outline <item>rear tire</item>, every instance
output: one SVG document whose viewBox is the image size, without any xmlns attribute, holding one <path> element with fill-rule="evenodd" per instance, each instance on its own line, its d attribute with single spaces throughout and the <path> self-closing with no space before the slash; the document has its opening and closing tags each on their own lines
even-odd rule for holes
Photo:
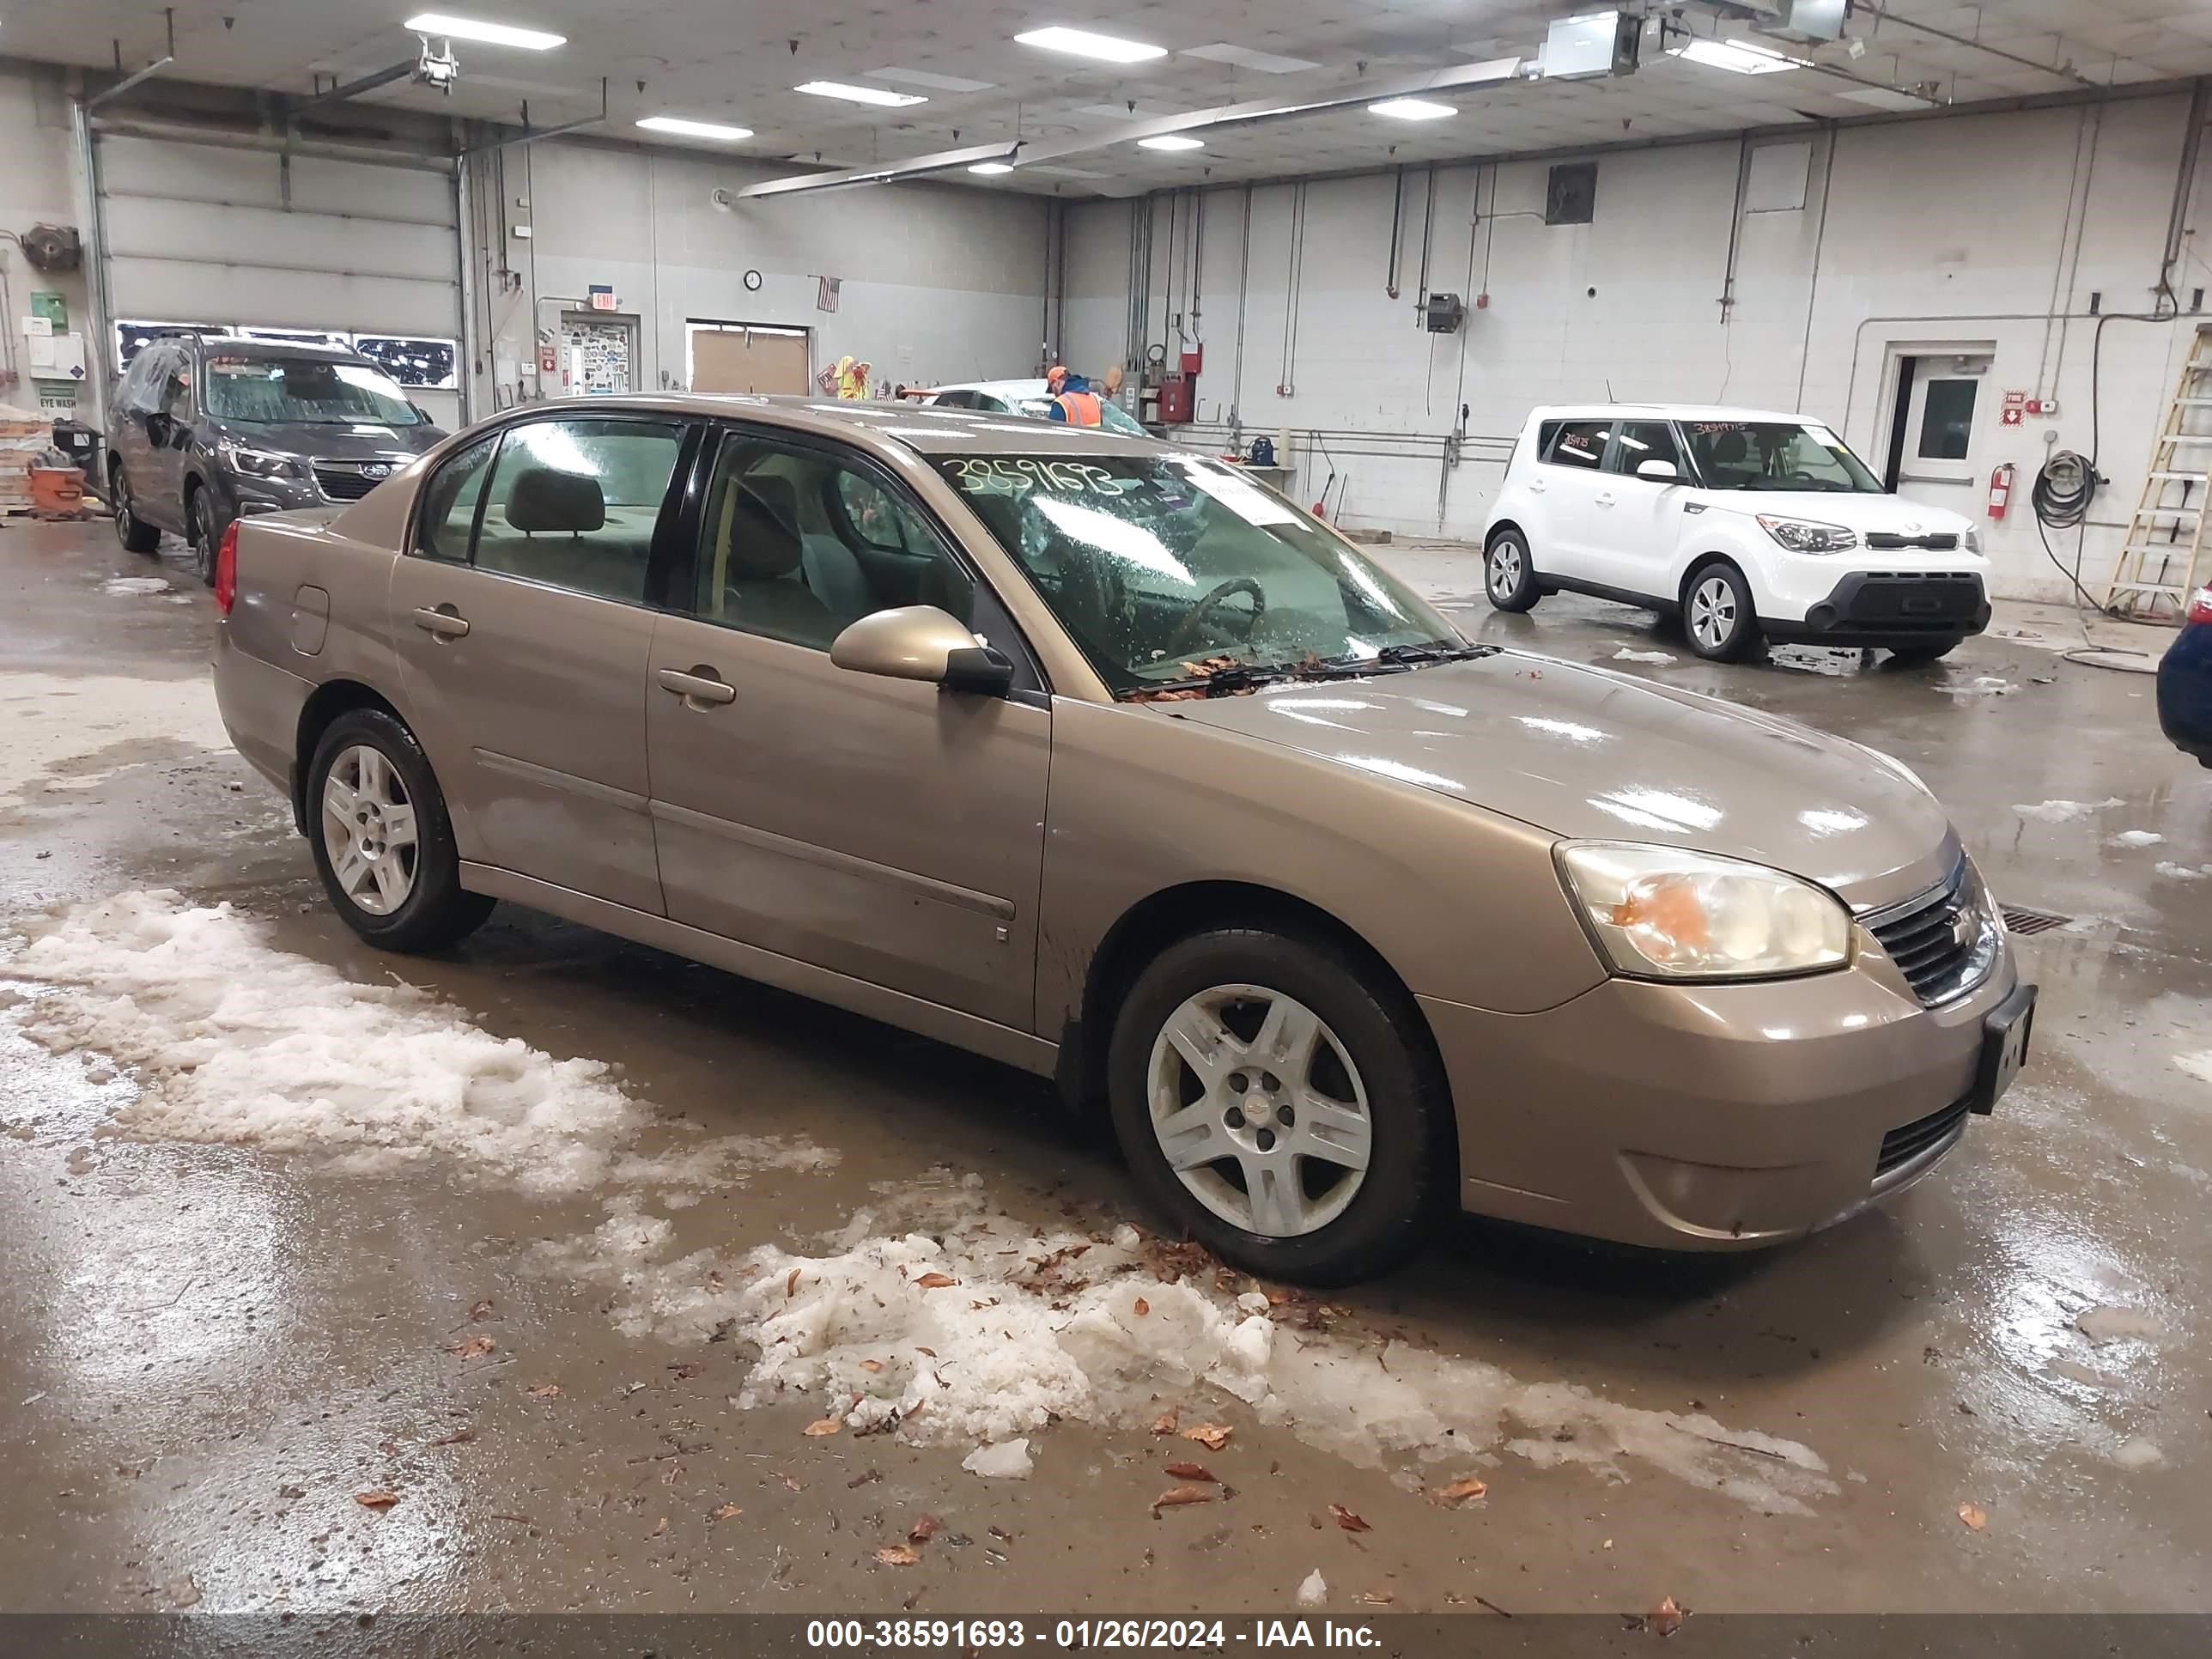
<svg viewBox="0 0 2212 1659">
<path fill-rule="evenodd" d="M 126 550 L 141 555 L 158 555 L 161 534 L 158 527 L 143 521 L 136 515 L 125 469 L 118 461 L 111 471 L 110 501 L 118 539 Z"/>
<path fill-rule="evenodd" d="M 1494 609 L 1512 613 L 1526 613 L 1543 597 L 1526 540 L 1517 530 L 1504 529 L 1492 537 L 1485 551 L 1486 591 Z"/>
<path fill-rule="evenodd" d="M 362 708 L 338 716 L 321 736 L 307 773 L 306 805 L 308 839 L 324 888 L 342 919 L 365 941 L 397 952 L 422 952 L 450 946 L 479 927 L 493 910 L 495 900 L 462 889 L 448 811 L 428 760 L 405 725 L 382 709 Z"/>
<path fill-rule="evenodd" d="M 1686 642 L 1698 655 L 1710 660 L 1728 663 L 1740 662 L 1754 654 L 1763 642 L 1752 593 L 1742 573 L 1725 560 L 1713 559 L 1698 567 L 1685 585 L 1682 618 Z"/>
<path fill-rule="evenodd" d="M 1108 1057 L 1108 1103 L 1116 1136 L 1139 1185 L 1153 1206 L 1223 1259 L 1255 1275 L 1330 1286 L 1371 1277 L 1401 1262 L 1420 1245 L 1456 1180 L 1455 1140 L 1449 1092 L 1425 1029 L 1409 1001 L 1357 954 L 1320 933 L 1229 927 L 1198 933 L 1166 947 L 1134 981 L 1115 1022 Z M 1188 1060 L 1194 1045 L 1207 1066 L 1203 1073 Z"/>
<path fill-rule="evenodd" d="M 216 523 L 210 489 L 203 486 L 194 491 L 187 506 L 187 519 L 191 526 L 196 571 L 206 586 L 214 585 L 216 557 L 224 527 Z"/>
<path fill-rule="evenodd" d="M 1915 667 L 1930 665 L 1947 656 L 1963 641 L 1954 639 L 1936 643 L 1892 647 L 1891 655 L 1895 663 L 1903 667 Z"/>
</svg>

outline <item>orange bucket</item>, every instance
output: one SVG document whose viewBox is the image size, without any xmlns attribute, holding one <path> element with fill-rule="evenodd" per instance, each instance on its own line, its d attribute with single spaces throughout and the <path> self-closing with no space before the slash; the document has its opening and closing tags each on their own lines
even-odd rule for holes
<svg viewBox="0 0 2212 1659">
<path fill-rule="evenodd" d="M 76 468 L 32 467 L 29 473 L 33 511 L 38 514 L 74 514 L 84 511 L 82 470 Z"/>
</svg>

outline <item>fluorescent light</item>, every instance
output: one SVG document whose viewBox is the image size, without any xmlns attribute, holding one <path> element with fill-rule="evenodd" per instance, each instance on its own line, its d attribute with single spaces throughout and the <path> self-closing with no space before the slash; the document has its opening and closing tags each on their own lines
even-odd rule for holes
<svg viewBox="0 0 2212 1659">
<path fill-rule="evenodd" d="M 928 101 L 924 95 L 897 93 L 881 88 L 824 81 L 814 81 L 793 88 L 796 92 L 884 107 L 902 107 Z"/>
<path fill-rule="evenodd" d="M 1017 34 L 1014 38 L 1018 44 L 1120 64 L 1131 64 L 1159 58 L 1166 55 L 1165 48 L 1084 30 L 1061 27 L 1051 27 Z"/>
<path fill-rule="evenodd" d="M 552 50 L 566 44 L 566 38 L 561 34 L 438 13 L 423 13 L 409 19 L 403 27 L 421 33 L 536 51 Z"/>
<path fill-rule="evenodd" d="M 928 88 L 933 90 L 957 93 L 971 93 L 992 89 L 994 83 L 930 71 L 890 67 L 869 71 L 881 80 Z"/>
<path fill-rule="evenodd" d="M 1451 117 L 1458 112 L 1455 106 L 1413 97 L 1401 97 L 1370 105 L 1367 111 L 1371 114 L 1407 120 L 1428 120 Z"/>
<path fill-rule="evenodd" d="M 1014 170 L 1012 164 L 1001 161 L 986 161 L 971 165 L 967 170 L 971 173 L 983 175 L 1000 175 L 1008 173 Z"/>
<path fill-rule="evenodd" d="M 730 142 L 740 141 L 753 137 L 752 131 L 740 126 L 723 125 L 667 115 L 658 115 L 640 119 L 635 124 L 641 129 L 689 137 Z"/>
<path fill-rule="evenodd" d="M 1204 148 L 1203 140 L 1180 134 L 1165 134 L 1144 138 L 1138 141 L 1139 147 L 1160 151 L 1188 151 Z"/>
<path fill-rule="evenodd" d="M 1669 53 L 1705 66 L 1744 74 L 1765 74 L 1798 67 L 1800 61 L 1747 42 L 1697 39 L 1682 46 L 1668 48 Z"/>
</svg>

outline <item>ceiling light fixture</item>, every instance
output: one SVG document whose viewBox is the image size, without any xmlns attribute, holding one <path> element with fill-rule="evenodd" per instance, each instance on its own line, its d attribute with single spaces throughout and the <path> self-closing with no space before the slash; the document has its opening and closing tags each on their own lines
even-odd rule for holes
<svg viewBox="0 0 2212 1659">
<path fill-rule="evenodd" d="M 1165 48 L 1075 28 L 1054 26 L 1024 33 L 1013 37 L 1018 44 L 1119 64 L 1133 64 L 1165 57 Z"/>
<path fill-rule="evenodd" d="M 924 95 L 897 93 L 881 88 L 824 81 L 814 81 L 797 86 L 793 90 L 804 94 L 885 107 L 904 107 L 928 101 Z"/>
<path fill-rule="evenodd" d="M 566 45 L 566 37 L 557 33 L 438 13 L 423 13 L 408 19 L 404 27 L 418 33 L 535 51 L 550 50 Z"/>
<path fill-rule="evenodd" d="M 1184 135 L 1170 133 L 1146 137 L 1138 140 L 1139 147 L 1158 151 L 1188 151 L 1205 148 L 1203 140 Z"/>
<path fill-rule="evenodd" d="M 1455 106 L 1417 98 L 1407 97 L 1383 100 L 1369 106 L 1367 112 L 1378 116 L 1412 121 L 1437 119 L 1455 116 L 1458 112 Z"/>
<path fill-rule="evenodd" d="M 986 161 L 972 165 L 967 169 L 970 173 L 982 175 L 1000 175 L 1008 173 L 1014 170 L 1012 164 L 1001 161 Z"/>
<path fill-rule="evenodd" d="M 1737 73 L 1755 75 L 1776 72 L 1801 66 L 1801 61 L 1747 42 L 1699 39 L 1678 47 L 1668 47 L 1668 53 L 1705 66 Z"/>
<path fill-rule="evenodd" d="M 740 126 L 723 125 L 668 115 L 657 115 L 638 119 L 635 124 L 639 128 L 682 136 L 728 142 L 740 141 L 753 137 L 752 131 Z"/>
</svg>

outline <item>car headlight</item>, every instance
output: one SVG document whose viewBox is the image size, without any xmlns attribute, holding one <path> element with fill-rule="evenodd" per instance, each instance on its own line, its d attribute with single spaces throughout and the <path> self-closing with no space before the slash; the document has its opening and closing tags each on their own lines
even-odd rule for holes
<svg viewBox="0 0 2212 1659">
<path fill-rule="evenodd" d="M 1808 882 L 1760 865 L 1663 845 L 1597 842 L 1561 842 L 1556 853 L 1565 884 L 1614 969 L 1625 975 L 1674 979 L 1743 979 L 1798 975 L 1844 966 L 1850 960 L 1854 920 L 1838 899 Z"/>
<path fill-rule="evenodd" d="M 1965 552 L 1978 555 L 1982 552 L 1982 538 L 1978 527 L 1970 526 L 1964 532 L 1960 544 Z"/>
<path fill-rule="evenodd" d="M 1760 514 L 1756 520 L 1773 540 L 1788 550 L 1798 553 L 1821 554 L 1850 550 L 1858 544 L 1857 533 L 1846 526 Z"/>
<path fill-rule="evenodd" d="M 227 443 L 222 447 L 223 457 L 244 476 L 268 479 L 303 479 L 308 475 L 305 462 L 297 457 L 260 450 L 233 443 Z"/>
</svg>

